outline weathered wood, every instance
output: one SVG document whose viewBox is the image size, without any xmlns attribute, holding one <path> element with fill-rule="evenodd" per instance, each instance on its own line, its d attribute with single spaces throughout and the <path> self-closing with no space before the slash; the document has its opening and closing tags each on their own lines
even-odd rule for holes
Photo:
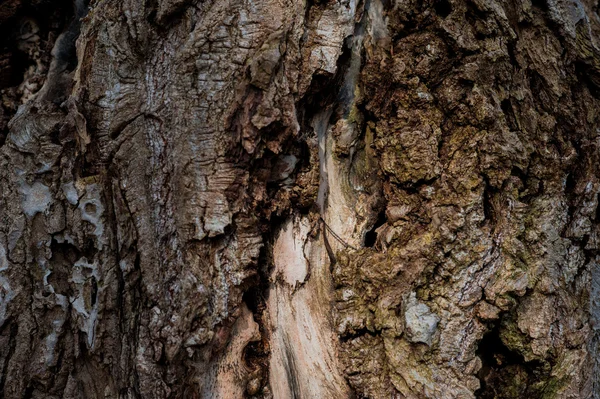
<svg viewBox="0 0 600 399">
<path fill-rule="evenodd" d="M 23 398 L 598 398 L 598 302 L 599 165 L 600 21 L 597 4 L 587 0 L 496 1 L 470 0 L 251 0 L 229 1 L 161 0 L 106 0 L 78 1 L 10 0 L 0 6 L 0 397 Z"/>
</svg>

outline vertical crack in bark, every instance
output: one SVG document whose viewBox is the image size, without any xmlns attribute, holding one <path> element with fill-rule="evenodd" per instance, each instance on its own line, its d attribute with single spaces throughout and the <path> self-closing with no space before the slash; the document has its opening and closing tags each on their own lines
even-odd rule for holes
<svg viewBox="0 0 600 399">
<path fill-rule="evenodd" d="M 319 161 L 319 188 L 317 196 L 318 217 L 316 223 L 319 229 L 316 237 L 310 236 L 309 216 L 293 215 L 286 223 L 276 239 L 273 249 L 274 269 L 271 276 L 271 286 L 267 309 L 269 315 L 271 332 L 270 385 L 275 398 L 305 398 L 326 397 L 347 398 L 353 395 L 346 382 L 339 360 L 337 339 L 334 334 L 332 300 L 333 290 L 331 272 L 335 264 L 337 250 L 347 251 L 361 247 L 368 226 L 374 222 L 375 214 L 359 215 L 355 208 L 362 186 L 351 182 L 352 169 L 362 128 L 362 121 L 356 102 L 366 20 L 367 6 L 365 12 L 347 42 L 348 56 L 341 56 L 347 64 L 338 66 L 339 79 L 333 79 L 337 93 L 332 102 L 324 106 L 308 119 L 317 140 Z M 369 198 L 366 202 L 366 208 L 374 198 Z M 320 90 L 332 90 L 331 85 Z"/>
</svg>

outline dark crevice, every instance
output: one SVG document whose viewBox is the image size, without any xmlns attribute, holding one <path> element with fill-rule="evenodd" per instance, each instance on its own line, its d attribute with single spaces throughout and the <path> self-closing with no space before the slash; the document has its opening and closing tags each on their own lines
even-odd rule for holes
<svg viewBox="0 0 600 399">
<path fill-rule="evenodd" d="M 55 128 L 51 133 L 50 131 L 49 136 L 51 143 L 60 146 L 64 145 L 63 144 L 61 141 L 61 129 L 59 128 Z"/>
<path fill-rule="evenodd" d="M 55 58 L 56 62 L 64 67 L 66 71 L 73 71 L 77 65 L 76 46 L 76 41 L 80 33 L 81 19 L 84 18 L 88 10 L 88 0 L 75 0 L 75 8 L 73 14 L 74 14 L 68 27 L 63 34 L 59 45 L 55 50 Z"/>
<path fill-rule="evenodd" d="M 73 295 L 72 289 L 69 283 L 69 279 L 72 272 L 71 270 L 74 263 L 83 256 L 80 250 L 73 245 L 66 242 L 59 243 L 53 238 L 50 245 L 51 254 L 50 263 L 52 271 L 48 277 L 48 282 L 54 289 L 56 293 L 64 295 L 68 297 Z"/>
<path fill-rule="evenodd" d="M 367 328 L 360 328 L 344 334 L 344 335 L 340 336 L 340 341 L 341 343 L 345 343 L 366 335 L 368 335 L 372 337 L 376 337 L 381 335 L 381 330 L 370 330 Z"/>
<path fill-rule="evenodd" d="M 8 352 L 5 354 L 4 361 L 0 370 L 0 397 L 4 396 L 3 395 L 7 374 L 8 376 L 8 366 L 16 347 L 16 338 L 18 331 L 18 324 L 10 319 L 4 320 L 4 326 L 0 332 L 3 336 L 8 329 L 9 337 L 8 347 L 1 348 L 0 350 Z"/>
<path fill-rule="evenodd" d="M 267 330 L 266 310 L 269 294 L 270 282 L 269 277 L 272 271 L 273 260 L 272 255 L 272 250 L 275 240 L 288 217 L 279 217 L 272 215 L 269 221 L 265 221 L 269 228 L 263 235 L 263 242 L 265 243 L 261 249 L 257 261 L 257 274 L 244 283 L 245 289 L 242 300 L 253 314 L 254 321 L 259 325 L 260 340 L 251 342 L 244 348 L 243 359 L 246 366 L 252 373 L 254 378 L 258 378 L 260 382 L 259 392 L 261 392 L 268 382 L 269 378 L 269 365 L 270 349 L 269 338 Z M 250 397 L 246 391 L 245 396 Z"/>
<path fill-rule="evenodd" d="M 547 2 L 546 0 L 531 0 L 531 5 L 541 10 L 545 11 L 548 9 Z"/>
<path fill-rule="evenodd" d="M 423 178 L 413 182 L 404 182 L 395 184 L 409 195 L 419 194 L 420 189 L 427 186 L 431 186 L 438 180 L 439 176 L 436 176 L 430 179 L 425 179 Z"/>
<path fill-rule="evenodd" d="M 42 87 L 51 62 L 51 52 L 57 38 L 73 15 L 72 2 L 68 0 L 51 1 L 41 0 L 37 1 L 12 1 L 12 5 L 0 6 L 0 145 L 3 145 L 8 134 L 8 123 L 12 118 L 21 102 L 25 92 L 30 93 Z M 28 84 L 22 86 L 26 79 Z"/>
<path fill-rule="evenodd" d="M 510 97 L 501 101 L 501 108 L 503 112 L 509 128 L 513 131 L 519 130 L 519 128 L 511 102 Z"/>
<path fill-rule="evenodd" d="M 518 177 L 524 185 L 526 183 L 527 177 L 526 173 L 520 168 L 516 166 L 513 166 L 511 170 L 511 176 Z"/>
<path fill-rule="evenodd" d="M 542 397 L 550 379 L 549 370 L 542 362 L 536 360 L 526 361 L 523 355 L 507 347 L 501 337 L 503 323 L 498 323 L 487 333 L 479 343 L 476 353 L 482 361 L 482 366 L 478 374 L 481 386 L 475 393 L 476 399 L 513 399 L 529 397 L 534 398 Z"/>
<path fill-rule="evenodd" d="M 440 17 L 445 18 L 449 15 L 450 15 L 452 11 L 452 7 L 450 2 L 447 0 L 439 0 L 434 3 L 434 8 L 436 12 Z"/>
<path fill-rule="evenodd" d="M 258 313 L 263 311 L 266 300 L 265 296 L 268 294 L 268 281 L 265 281 L 265 279 L 259 277 L 251 280 L 251 286 L 244 292 L 242 300 L 248 307 L 250 311 L 254 313 Z"/>
<path fill-rule="evenodd" d="M 120 265 L 122 260 L 129 256 L 137 256 L 131 253 L 132 248 L 123 248 L 123 244 L 119 242 L 119 234 L 113 234 L 113 242 L 114 248 L 118 248 L 115 254 L 115 264 L 119 266 L 114 270 L 117 278 L 117 305 L 119 321 L 119 329 L 122 334 L 126 323 L 126 319 L 124 307 L 125 285 L 124 273 Z M 110 167 L 109 172 L 112 183 L 106 185 L 107 198 L 113 199 L 106 201 L 108 218 L 111 222 L 111 229 L 115 232 L 119 232 L 119 228 L 118 221 L 122 216 L 118 214 L 119 207 L 129 212 L 128 207 L 118 188 L 119 176 L 115 169 Z M 128 219 L 132 216 L 129 213 Z"/>
<path fill-rule="evenodd" d="M 484 180 L 485 186 L 484 191 L 482 196 L 483 200 L 482 204 L 483 206 L 484 217 L 485 217 L 484 223 L 487 221 L 491 226 L 495 226 L 496 222 L 496 216 L 494 207 L 493 202 L 493 198 L 496 192 L 496 191 L 489 183 L 488 179 L 484 175 Z"/>
<path fill-rule="evenodd" d="M 370 248 L 374 247 L 377 240 L 377 229 L 387 222 L 385 213 L 385 209 L 378 214 L 377 220 L 371 229 L 365 233 L 364 246 Z"/>
<path fill-rule="evenodd" d="M 86 152 L 76 157 L 74 173 L 76 179 L 84 178 L 99 175 L 102 171 L 106 170 L 106 166 L 100 161 L 101 159 L 100 151 L 96 142 L 87 145 Z"/>
<path fill-rule="evenodd" d="M 157 20 L 158 8 L 158 1 L 156 0 L 147 0 L 145 8 L 147 14 L 146 15 L 146 21 L 150 22 L 150 23 L 155 25 L 160 26 L 160 25 Z"/>
<path fill-rule="evenodd" d="M 574 62 L 575 73 L 580 81 L 584 82 L 588 88 L 591 94 L 596 98 L 600 98 L 600 76 L 597 72 L 595 67 L 587 65 L 586 63 L 581 61 Z"/>
<path fill-rule="evenodd" d="M 517 59 L 516 52 L 516 41 L 508 41 L 507 44 L 507 49 L 510 61 L 510 63 L 514 68 L 518 68 L 521 66 L 520 65 Z"/>
<path fill-rule="evenodd" d="M 593 221 L 595 222 L 593 223 L 599 224 L 600 222 L 600 193 L 598 193 L 597 196 L 597 204 Z"/>
<path fill-rule="evenodd" d="M 95 305 L 97 300 L 98 286 L 96 278 L 93 275 L 91 278 L 91 287 L 90 292 L 91 300 L 90 298 L 91 306 L 93 306 Z"/>
<path fill-rule="evenodd" d="M 302 112 L 302 119 L 304 127 L 303 131 L 312 131 L 311 123 L 314 116 L 318 114 L 328 107 L 338 103 L 338 97 L 341 91 L 347 71 L 350 65 L 350 61 L 352 56 L 352 49 L 350 45 L 352 38 L 351 36 L 345 40 L 342 53 L 337 61 L 336 75 L 327 73 L 317 74 L 312 77 L 311 83 L 306 93 L 300 102 L 298 110 Z"/>
<path fill-rule="evenodd" d="M 577 180 L 576 171 L 575 171 L 568 174 L 565 181 L 564 191 L 566 196 L 568 199 L 568 220 L 571 221 L 575 212 L 577 208 L 576 204 L 578 196 L 576 192 L 577 184 Z M 565 230 L 562 232 L 561 236 L 565 237 L 565 232 L 568 228 L 569 224 L 568 222 L 565 226 Z"/>
<path fill-rule="evenodd" d="M 23 399 L 30 399 L 33 397 L 33 393 L 35 388 L 31 382 L 30 383 L 25 390 L 24 394 L 23 395 Z"/>
<path fill-rule="evenodd" d="M 66 381 L 57 382 L 64 376 L 65 371 L 70 367 L 68 365 L 63 371 L 63 367 L 65 359 L 65 350 L 63 349 L 58 350 L 58 354 L 57 358 L 56 365 L 51 368 L 54 372 L 53 380 L 53 384 L 55 388 L 57 387 L 64 392 L 64 390 L 66 387 Z"/>
<path fill-rule="evenodd" d="M 26 71 L 33 63 L 29 58 L 26 53 L 13 49 L 13 53 L 8 55 L 3 61 L 2 70 L 0 78 L 0 89 L 13 86 L 18 86 L 22 81 Z"/>
</svg>

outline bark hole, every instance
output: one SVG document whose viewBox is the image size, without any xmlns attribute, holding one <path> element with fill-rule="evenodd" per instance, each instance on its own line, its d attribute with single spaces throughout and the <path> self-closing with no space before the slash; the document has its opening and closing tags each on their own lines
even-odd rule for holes
<svg viewBox="0 0 600 399">
<path fill-rule="evenodd" d="M 34 387 L 31 383 L 26 389 L 24 393 L 24 399 L 30 399 L 33 397 Z"/>
<path fill-rule="evenodd" d="M 574 173 L 571 173 L 567 175 L 565 182 L 565 192 L 566 194 L 570 194 L 574 193 L 576 186 L 577 181 L 576 177 Z"/>
<path fill-rule="evenodd" d="M 5 89 L 3 88 L 19 85 L 23 79 L 23 75 L 30 65 L 28 58 L 25 54 L 15 49 L 3 48 L 2 71 L 0 77 L 0 88 Z M 16 46 L 16 43 L 12 43 L 12 47 Z M 7 33 L 4 37 L 8 37 Z"/>
<path fill-rule="evenodd" d="M 505 99 L 501 101 L 501 108 L 503 112 L 507 122 L 511 130 L 518 130 L 518 124 L 514 114 L 513 108 L 510 99 Z"/>
<path fill-rule="evenodd" d="M 374 225 L 370 230 L 366 232 L 365 236 L 364 245 L 366 247 L 374 247 L 377 241 L 377 229 L 383 225 L 386 221 L 385 210 L 380 212 Z"/>
<path fill-rule="evenodd" d="M 436 12 L 440 17 L 445 18 L 452 12 L 452 7 L 449 1 L 447 0 L 440 0 L 435 3 L 434 7 Z"/>
<path fill-rule="evenodd" d="M 483 208 L 485 220 L 494 225 L 496 220 L 494 211 L 493 202 L 492 203 L 494 193 L 493 192 L 488 184 L 486 184 L 486 188 L 483 194 Z"/>
<path fill-rule="evenodd" d="M 477 399 L 512 399 L 528 397 L 541 397 L 548 384 L 544 382 L 544 372 L 542 363 L 538 361 L 531 361 L 527 362 L 521 354 L 512 350 L 505 345 L 500 335 L 500 328 L 496 326 L 482 338 L 478 346 L 477 355 L 482 359 L 482 367 L 478 375 L 482 386 L 475 393 Z"/>
<path fill-rule="evenodd" d="M 73 265 L 82 255 L 80 251 L 74 246 L 66 242 L 60 243 L 53 239 L 51 245 L 52 256 L 50 260 L 51 268 L 51 272 L 48 277 L 48 284 L 53 287 L 56 293 L 68 296 L 71 296 L 73 293 L 69 283 L 69 279 L 71 275 Z"/>
</svg>

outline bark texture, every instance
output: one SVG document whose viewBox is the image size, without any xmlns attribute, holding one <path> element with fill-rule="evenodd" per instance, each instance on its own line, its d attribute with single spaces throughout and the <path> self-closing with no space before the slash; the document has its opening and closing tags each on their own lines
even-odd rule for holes
<svg viewBox="0 0 600 399">
<path fill-rule="evenodd" d="M 100 0 L 89 1 L 6 0 L 0 8 L 0 396 L 7 399 L 26 398 L 411 398 L 600 398 L 598 330 L 600 326 L 600 209 L 600 19 L 598 5 L 590 0 Z"/>
</svg>

